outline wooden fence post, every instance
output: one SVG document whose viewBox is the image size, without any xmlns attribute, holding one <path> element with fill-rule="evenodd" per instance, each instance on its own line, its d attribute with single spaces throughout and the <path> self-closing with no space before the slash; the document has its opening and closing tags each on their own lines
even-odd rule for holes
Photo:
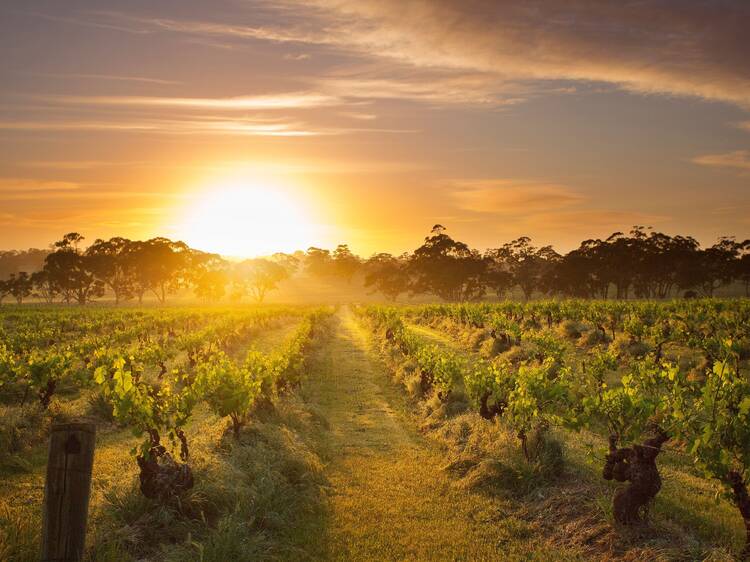
<svg viewBox="0 0 750 562">
<path fill-rule="evenodd" d="M 43 509 L 42 552 L 41 558 L 42 562 L 77 562 L 83 560 L 95 443 L 95 427 L 93 423 L 78 422 L 53 425 L 50 440 Z"/>
</svg>

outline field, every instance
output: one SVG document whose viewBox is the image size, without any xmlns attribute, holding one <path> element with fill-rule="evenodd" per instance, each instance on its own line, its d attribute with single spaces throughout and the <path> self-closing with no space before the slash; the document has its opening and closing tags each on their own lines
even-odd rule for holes
<svg viewBox="0 0 750 562">
<path fill-rule="evenodd" d="M 0 560 L 38 560 L 47 440 L 51 423 L 75 419 L 93 420 L 98 429 L 87 543 L 88 560 L 521 560 L 657 559 L 662 560 L 731 560 L 742 555 L 750 512 L 747 485 L 750 474 L 750 302 L 718 299 L 652 302 L 562 301 L 453 305 L 317 307 L 289 306 L 72 308 L 3 306 L 0 314 Z"/>
</svg>

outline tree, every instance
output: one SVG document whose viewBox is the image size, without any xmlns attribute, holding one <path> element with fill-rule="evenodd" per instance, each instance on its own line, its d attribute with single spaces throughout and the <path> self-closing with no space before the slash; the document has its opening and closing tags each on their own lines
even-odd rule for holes
<svg viewBox="0 0 750 562">
<path fill-rule="evenodd" d="M 278 252 L 271 255 L 270 260 L 282 266 L 287 271 L 289 278 L 296 273 L 300 265 L 301 259 L 299 255 Z M 297 252 L 303 256 L 304 256 L 303 252 Z"/>
<path fill-rule="evenodd" d="M 221 269 L 207 269 L 199 272 L 193 277 L 193 285 L 196 296 L 205 300 L 213 302 L 220 300 L 226 294 L 226 286 L 228 282 L 228 276 L 225 270 Z"/>
<path fill-rule="evenodd" d="M 631 231 L 631 237 L 627 236 L 621 232 L 615 232 L 603 241 L 598 239 L 587 241 L 586 245 L 594 262 L 597 278 L 605 288 L 604 299 L 608 297 L 610 285 L 614 285 L 616 293 L 615 298 L 620 299 L 626 299 L 633 284 L 639 261 L 638 250 L 638 241 L 646 236 L 642 227 L 636 226 Z"/>
<path fill-rule="evenodd" d="M 408 291 L 410 285 L 410 281 L 406 263 L 408 256 L 399 259 L 387 253 L 379 253 L 374 255 L 366 261 L 364 265 L 365 273 L 364 287 L 370 287 L 386 296 L 389 300 L 396 301 L 399 295 Z"/>
<path fill-rule="evenodd" d="M 743 283 L 746 297 L 750 297 L 750 239 L 741 242 L 739 249 L 739 258 L 736 265 L 735 277 Z"/>
<path fill-rule="evenodd" d="M 552 292 L 578 298 L 590 298 L 599 295 L 606 298 L 608 283 L 601 281 L 595 259 L 591 254 L 589 247 L 585 241 L 579 248 L 570 252 L 557 261 L 547 272 L 544 285 Z"/>
<path fill-rule="evenodd" d="M 3 299 L 11 293 L 11 285 L 9 280 L 0 280 L 0 304 L 2 304 Z"/>
<path fill-rule="evenodd" d="M 69 303 L 74 299 L 79 305 L 84 305 L 92 299 L 104 295 L 104 284 L 96 278 L 90 270 L 88 257 L 80 251 L 79 244 L 85 238 L 77 233 L 69 233 L 54 245 L 57 249 L 46 257 L 43 269 L 48 277 L 48 282 L 57 288 L 65 301 Z"/>
<path fill-rule="evenodd" d="M 361 267 L 361 260 L 351 252 L 347 244 L 339 244 L 332 254 L 332 264 L 333 272 L 338 276 L 346 280 L 350 283 L 352 278 Z"/>
<path fill-rule="evenodd" d="M 160 303 L 164 303 L 168 295 L 176 292 L 186 280 L 191 263 L 190 249 L 185 243 L 180 241 L 174 242 L 166 238 L 157 237 L 143 242 L 135 242 L 128 244 L 123 255 L 126 266 L 133 277 L 134 291 L 141 304 L 144 294 L 148 291 L 152 292 Z"/>
<path fill-rule="evenodd" d="M 185 257 L 186 261 L 185 270 L 182 274 L 185 282 L 190 283 L 193 287 L 196 296 L 207 301 L 218 301 L 225 295 L 229 277 L 227 273 L 228 263 L 218 254 L 199 251 L 189 248 Z"/>
<path fill-rule="evenodd" d="M 508 291 L 513 287 L 514 283 L 513 275 L 504 261 L 497 259 L 497 255 L 493 250 L 488 250 L 485 254 L 485 259 L 487 262 L 486 283 L 487 287 L 495 291 L 499 298 L 503 298 Z"/>
<path fill-rule="evenodd" d="M 245 295 L 249 295 L 260 303 L 264 301 L 266 294 L 270 291 L 277 289 L 278 284 L 289 277 L 289 271 L 279 263 L 263 258 L 244 260 L 235 267 L 234 280 L 235 294 L 240 298 Z"/>
<path fill-rule="evenodd" d="M 16 274 L 12 274 L 7 282 L 9 286 L 10 293 L 16 300 L 19 305 L 23 303 L 23 300 L 31 295 L 33 287 L 33 283 L 28 273 L 23 271 Z"/>
<path fill-rule="evenodd" d="M 532 246 L 528 237 L 522 237 L 503 245 L 497 249 L 487 252 L 493 259 L 495 263 L 502 262 L 512 275 L 514 283 L 520 287 L 526 300 L 530 299 L 535 290 L 544 291 L 543 281 L 549 268 L 560 256 L 549 245 L 539 248 Z"/>
<path fill-rule="evenodd" d="M 647 238 L 643 237 L 638 240 L 635 272 L 634 279 L 634 288 L 636 296 L 648 298 L 666 298 L 671 294 L 673 287 L 679 284 L 679 272 L 692 265 L 693 259 L 699 247 L 698 242 L 690 237 L 677 236 L 673 237 L 659 232 L 651 232 Z"/>
<path fill-rule="evenodd" d="M 314 247 L 310 247 L 305 255 L 305 268 L 308 274 L 312 276 L 321 278 L 331 275 L 332 267 L 332 258 L 329 250 Z"/>
<path fill-rule="evenodd" d="M 424 244 L 415 250 L 409 260 L 408 271 L 413 280 L 411 287 L 412 293 L 432 293 L 448 301 L 464 301 L 475 300 L 484 295 L 488 261 L 475 250 L 470 249 L 465 243 L 453 240 L 450 236 L 444 233 L 445 227 L 438 224 L 431 229 L 431 236 L 426 237 Z"/>
<path fill-rule="evenodd" d="M 51 276 L 49 271 L 43 269 L 32 274 L 31 279 L 35 289 L 35 296 L 44 300 L 48 304 L 53 303 L 56 297 L 59 295 L 60 291 Z"/>
<path fill-rule="evenodd" d="M 736 266 L 742 246 L 730 238 L 724 237 L 711 247 L 695 252 L 691 260 L 684 265 L 680 272 L 679 284 L 682 289 L 697 289 L 704 297 L 712 297 L 716 289 L 730 284 L 736 274 Z"/>
<path fill-rule="evenodd" d="M 88 266 L 94 275 L 107 287 L 111 290 L 114 295 L 116 303 L 132 298 L 134 294 L 134 277 L 132 268 L 127 267 L 125 256 L 132 242 L 126 238 L 116 237 L 108 240 L 97 239 L 86 251 Z"/>
</svg>

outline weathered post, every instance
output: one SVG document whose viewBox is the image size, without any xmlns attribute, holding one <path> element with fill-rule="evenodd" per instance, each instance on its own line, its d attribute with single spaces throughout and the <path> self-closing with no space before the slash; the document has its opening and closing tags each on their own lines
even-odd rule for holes
<svg viewBox="0 0 750 562">
<path fill-rule="evenodd" d="M 46 562 L 77 562 L 83 559 L 95 443 L 95 427 L 93 423 L 78 422 L 53 425 L 50 440 L 43 510 L 42 550 L 41 561 Z"/>
</svg>

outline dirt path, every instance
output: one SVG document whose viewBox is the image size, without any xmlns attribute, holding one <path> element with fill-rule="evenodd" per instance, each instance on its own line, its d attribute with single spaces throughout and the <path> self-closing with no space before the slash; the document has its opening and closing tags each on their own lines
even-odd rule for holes
<svg viewBox="0 0 750 562">
<path fill-rule="evenodd" d="M 339 325 L 328 350 L 326 370 L 312 378 L 307 388 L 309 400 L 317 405 L 330 424 L 330 455 L 327 472 L 331 488 L 329 512 L 322 541 L 325 557 L 330 560 L 495 560 L 513 558 L 534 558 L 530 551 L 511 553 L 507 549 L 509 519 L 501 502 L 458 489 L 441 468 L 445 462 L 443 453 L 415 430 L 416 423 L 404 412 L 404 400 L 399 390 L 387 378 L 383 368 L 368 348 L 368 339 L 348 308 L 339 313 Z"/>
</svg>

